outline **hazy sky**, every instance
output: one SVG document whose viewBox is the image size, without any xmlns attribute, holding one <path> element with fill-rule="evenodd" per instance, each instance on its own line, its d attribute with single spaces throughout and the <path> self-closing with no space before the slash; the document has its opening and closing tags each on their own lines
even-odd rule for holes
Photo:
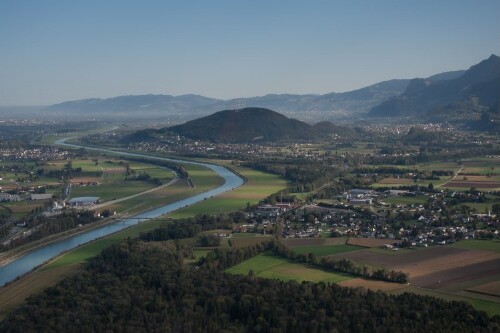
<svg viewBox="0 0 500 333">
<path fill-rule="evenodd" d="M 50 0 L 42 1 L 0 0 L 0 105 L 43 105 L 76 99 L 147 93 L 176 95 L 194 93 L 217 98 L 227 98 L 262 95 L 269 93 L 320 93 L 348 91 L 387 79 L 422 77 L 449 70 L 464 69 L 500 51 L 500 0 L 431 0 L 358 1 L 346 0 L 304 1 L 282 0 L 202 0 L 198 1 Z"/>
</svg>

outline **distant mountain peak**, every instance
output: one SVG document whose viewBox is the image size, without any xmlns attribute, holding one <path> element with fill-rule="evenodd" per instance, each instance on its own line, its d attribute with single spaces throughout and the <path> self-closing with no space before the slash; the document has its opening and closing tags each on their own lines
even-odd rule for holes
<svg viewBox="0 0 500 333">
<path fill-rule="evenodd" d="M 471 67 L 463 73 L 457 72 L 452 73 L 451 77 L 457 76 L 451 80 L 449 73 L 442 73 L 435 76 L 428 79 L 416 79 L 412 80 L 404 93 L 399 96 L 390 99 L 371 109 L 370 115 L 375 116 L 393 116 L 424 115 L 438 108 L 444 107 L 455 102 L 466 99 L 473 95 L 478 99 L 480 105 L 490 107 L 496 100 L 500 99 L 500 89 L 497 89 L 498 81 L 500 77 L 500 57 L 493 55 L 488 58 Z"/>
</svg>

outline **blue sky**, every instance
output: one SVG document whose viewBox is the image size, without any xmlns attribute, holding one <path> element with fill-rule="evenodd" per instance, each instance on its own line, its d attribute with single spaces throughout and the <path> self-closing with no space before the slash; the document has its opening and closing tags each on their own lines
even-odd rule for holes
<svg viewBox="0 0 500 333">
<path fill-rule="evenodd" d="M 44 105 L 75 99 L 149 93 L 178 95 L 192 93 L 218 98 L 254 96 L 272 93 L 323 93 L 348 91 L 388 79 L 422 77 L 450 70 L 464 69 L 500 51 L 500 0 L 373 1 L 339 0 L 320 1 L 268 0 L 185 1 L 49 0 L 45 1 L 1 0 L 0 5 L 0 105 Z"/>
</svg>

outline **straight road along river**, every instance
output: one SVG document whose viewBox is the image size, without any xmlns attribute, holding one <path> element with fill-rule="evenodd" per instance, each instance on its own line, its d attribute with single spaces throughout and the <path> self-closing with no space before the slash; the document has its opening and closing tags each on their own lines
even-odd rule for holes
<svg viewBox="0 0 500 333">
<path fill-rule="evenodd" d="M 220 186 L 211 190 L 178 201 L 170 204 L 135 215 L 125 219 L 66 238 L 37 249 L 8 263 L 0 268 L 0 286 L 1 286 L 28 272 L 47 261 L 64 252 L 83 244 L 126 228 L 137 224 L 145 220 L 159 217 L 163 215 L 187 206 L 192 205 L 210 197 L 215 196 L 234 189 L 240 186 L 244 183 L 243 179 L 226 168 L 216 165 L 205 163 L 150 156 L 141 154 L 117 151 L 102 148 L 86 147 L 65 143 L 71 138 L 67 138 L 56 141 L 56 144 L 74 148 L 83 148 L 90 150 L 98 151 L 119 156 L 130 157 L 140 157 L 155 160 L 160 160 L 186 164 L 200 165 L 208 168 L 224 178 L 225 182 Z"/>
</svg>

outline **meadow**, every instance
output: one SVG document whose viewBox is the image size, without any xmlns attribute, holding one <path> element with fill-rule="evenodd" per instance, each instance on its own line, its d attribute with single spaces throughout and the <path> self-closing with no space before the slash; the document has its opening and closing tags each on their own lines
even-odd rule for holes
<svg viewBox="0 0 500 333">
<path fill-rule="evenodd" d="M 328 271 L 309 267 L 303 264 L 295 263 L 283 258 L 267 253 L 263 253 L 226 270 L 226 272 L 233 274 L 242 274 L 247 275 L 251 270 L 255 276 L 266 278 L 277 279 L 285 281 L 298 281 L 327 282 L 336 283 L 354 278 L 354 276 L 347 274 Z"/>
</svg>

